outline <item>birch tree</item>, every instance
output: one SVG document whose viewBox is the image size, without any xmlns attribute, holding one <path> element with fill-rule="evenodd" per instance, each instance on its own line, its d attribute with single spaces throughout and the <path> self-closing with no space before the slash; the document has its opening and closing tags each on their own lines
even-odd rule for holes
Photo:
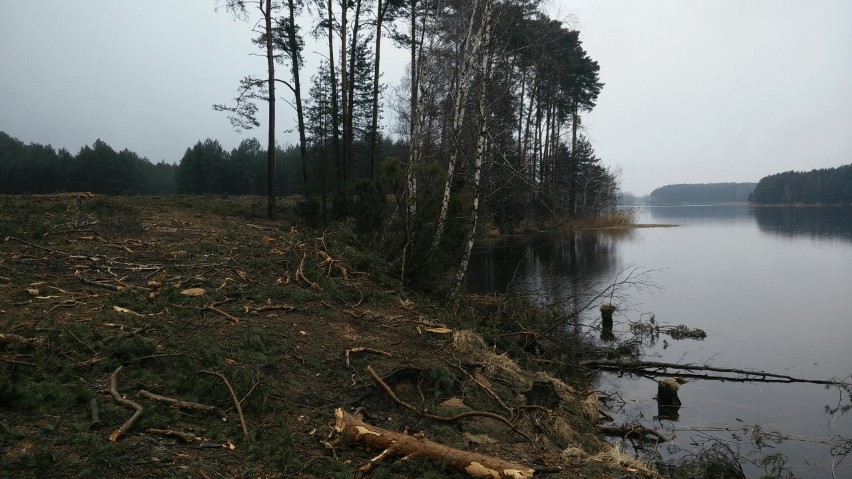
<svg viewBox="0 0 852 479">
<path fill-rule="evenodd" d="M 486 153 L 486 143 L 489 133 L 488 126 L 487 94 L 491 40 L 491 19 L 494 5 L 493 0 L 485 0 L 485 10 L 482 16 L 482 23 L 479 53 L 480 59 L 479 73 L 480 83 L 478 110 L 480 122 L 480 126 L 476 150 L 473 185 L 473 202 L 469 229 L 462 259 L 456 275 L 455 286 L 452 293 L 453 297 L 457 294 L 462 284 L 468 266 L 475 237 L 479 211 L 479 193 L 482 168 Z"/>
<path fill-rule="evenodd" d="M 450 199 L 460 147 L 461 130 L 464 123 L 468 94 L 471 86 L 474 60 L 479 49 L 483 36 L 484 21 L 480 23 L 479 30 L 475 38 L 473 34 L 475 14 L 478 10 L 479 0 L 474 0 L 471 11 L 470 19 L 462 49 L 462 63 L 453 97 L 452 120 L 449 161 L 439 216 L 430 249 L 430 255 L 438 248 L 445 228 L 450 203 Z"/>
</svg>

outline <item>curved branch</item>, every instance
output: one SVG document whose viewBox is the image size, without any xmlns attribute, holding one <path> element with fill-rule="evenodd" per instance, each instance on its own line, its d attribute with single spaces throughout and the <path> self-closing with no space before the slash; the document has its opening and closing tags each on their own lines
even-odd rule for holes
<svg viewBox="0 0 852 479">
<path fill-rule="evenodd" d="M 113 442 L 117 441 L 124 434 L 131 429 L 141 416 L 143 411 L 143 407 L 137 403 L 121 396 L 117 390 L 117 379 L 119 374 L 123 368 L 123 366 L 119 366 L 110 376 L 110 395 L 116 403 L 135 410 L 134 414 L 122 426 L 117 429 L 109 436 L 109 440 Z"/>
<path fill-rule="evenodd" d="M 421 410 L 399 399 L 386 383 L 378 376 L 371 366 L 367 366 L 367 370 L 374 380 L 390 397 L 395 403 L 403 407 L 419 414 L 425 418 L 442 422 L 452 422 L 469 417 L 487 417 L 501 422 L 509 427 L 519 435 L 532 442 L 532 438 L 528 435 L 519 429 L 506 418 L 495 413 L 479 411 L 472 411 L 461 413 L 451 417 L 434 415 Z"/>
</svg>

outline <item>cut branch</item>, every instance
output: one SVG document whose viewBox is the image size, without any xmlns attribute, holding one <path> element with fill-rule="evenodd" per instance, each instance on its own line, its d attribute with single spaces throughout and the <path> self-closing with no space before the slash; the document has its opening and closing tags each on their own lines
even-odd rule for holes
<svg viewBox="0 0 852 479">
<path fill-rule="evenodd" d="M 295 274 L 296 280 L 302 280 L 312 288 L 321 290 L 322 288 L 316 283 L 309 280 L 304 274 L 304 267 L 306 260 L 306 256 L 303 252 L 300 264 Z"/>
<path fill-rule="evenodd" d="M 354 347 L 345 351 L 345 364 L 348 369 L 350 366 L 350 354 L 357 353 L 366 353 L 377 354 L 387 356 L 391 356 L 391 353 L 384 351 L 371 348 L 363 347 Z"/>
<path fill-rule="evenodd" d="M 168 429 L 160 429 L 150 428 L 145 431 L 146 433 L 158 435 L 168 437 L 175 437 L 181 439 L 183 442 L 188 443 L 194 442 L 197 438 L 194 434 L 181 432 Z"/>
<path fill-rule="evenodd" d="M 214 312 L 218 314 L 235 323 L 239 323 L 241 321 L 236 317 L 218 308 L 212 304 L 208 304 L 202 307 L 202 311 L 209 311 Z"/>
<path fill-rule="evenodd" d="M 114 401 L 119 404 L 135 410 L 134 414 L 122 426 L 117 429 L 109 436 L 109 440 L 113 442 L 117 441 L 121 436 L 131 429 L 141 416 L 144 408 L 139 404 L 125 398 L 120 395 L 117 390 L 117 379 L 119 374 L 123 368 L 123 366 L 119 366 L 112 374 L 110 377 L 110 393 Z"/>
<path fill-rule="evenodd" d="M 358 417 L 348 414 L 339 407 L 335 412 L 336 419 L 335 430 L 339 433 L 346 435 L 351 441 L 360 443 L 370 448 L 383 451 L 360 468 L 359 472 L 368 472 L 387 455 L 407 458 L 418 457 L 429 459 L 442 463 L 449 468 L 475 478 L 512 479 L 531 479 L 535 471 L 528 467 L 499 458 L 453 448 L 424 438 L 379 428 L 368 424 Z"/>
<path fill-rule="evenodd" d="M 242 411 L 240 402 L 236 396 L 236 394 L 233 388 L 225 376 L 220 373 L 212 371 L 205 371 L 207 370 L 201 372 L 216 376 L 221 379 L 227 388 L 231 396 L 240 421 L 241 426 L 245 436 L 247 437 L 249 435 L 244 416 Z"/>
<path fill-rule="evenodd" d="M 194 410 L 214 414 L 224 420 L 227 420 L 227 415 L 220 409 L 213 406 L 197 403 L 184 401 L 173 398 L 163 396 L 152 393 L 146 390 L 140 390 L 138 394 L 152 400 L 162 402 L 176 408 Z"/>
<path fill-rule="evenodd" d="M 493 419 L 506 425 L 519 435 L 531 442 L 533 441 L 531 437 L 519 429 L 506 418 L 494 413 L 482 411 L 472 411 L 466 412 L 453 416 L 439 416 L 431 414 L 421 410 L 416 407 L 405 402 L 398 398 L 388 385 L 378 376 L 371 366 L 367 366 L 367 370 L 374 380 L 390 397 L 395 403 L 403 407 L 419 414 L 423 417 L 433 420 L 443 422 L 452 422 L 469 417 L 485 417 Z"/>
</svg>

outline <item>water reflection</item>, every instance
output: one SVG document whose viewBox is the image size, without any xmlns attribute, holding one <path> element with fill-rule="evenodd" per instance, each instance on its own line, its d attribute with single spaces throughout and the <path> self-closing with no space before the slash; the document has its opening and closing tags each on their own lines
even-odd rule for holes
<svg viewBox="0 0 852 479">
<path fill-rule="evenodd" d="M 740 221 L 753 221 L 753 210 L 745 205 L 697 205 L 693 206 L 672 206 L 642 207 L 639 222 L 649 221 L 655 223 L 677 224 L 692 223 L 708 223 Z"/>
<path fill-rule="evenodd" d="M 604 276 L 608 277 L 619 268 L 618 242 L 631 236 L 631 230 L 612 230 L 604 233 L 588 231 L 563 234 L 542 234 L 526 237 L 511 237 L 480 242 L 473 252 L 465 282 L 465 290 L 480 294 L 503 293 L 517 291 L 535 294 L 542 301 L 555 301 L 572 295 L 577 286 L 576 278 L 582 283 L 596 280 Z"/>
<path fill-rule="evenodd" d="M 838 240 L 848 242 L 852 241 L 852 208 L 848 207 L 755 207 L 754 211 L 759 229 L 763 232 L 787 237 L 804 236 L 815 238 Z"/>
<path fill-rule="evenodd" d="M 581 317 L 583 338 L 601 342 L 599 346 L 616 352 L 629 334 L 643 336 L 630 328 L 645 311 L 654 314 L 661 325 L 685 324 L 708 332 L 705 342 L 667 340 L 651 335 L 640 338 L 644 352 L 658 361 L 744 367 L 807 378 L 845 378 L 852 370 L 848 348 L 852 341 L 852 297 L 848 293 L 852 272 L 848 260 L 852 247 L 852 208 L 808 207 L 797 208 L 732 205 L 700 207 L 652 207 L 643 209 L 639 222 L 679 224 L 677 228 L 641 228 L 623 237 L 597 232 L 510 238 L 479 244 L 474 254 L 466 282 L 467 291 L 479 293 L 525 293 L 545 304 L 563 306 L 569 311 L 612 301 L 619 309 L 611 331 L 596 309 Z M 703 438 L 717 430 L 719 438 L 747 426 L 753 429 L 764 427 L 797 437 L 816 438 L 820 441 L 789 441 L 775 446 L 778 457 L 790 457 L 790 466 L 805 477 L 829 477 L 825 457 L 831 457 L 827 438 L 852 436 L 852 395 L 803 384 L 763 384 L 709 381 L 692 382 L 681 390 L 683 409 L 656 402 L 657 382 L 646 378 L 602 374 L 597 378 L 599 390 L 617 391 L 626 400 L 618 412 L 620 421 L 653 418 L 682 431 L 709 424 Z M 608 287 L 627 263 L 659 272 L 653 279 L 661 285 L 661 295 L 630 291 L 622 298 L 606 298 L 592 304 L 577 297 Z M 686 432 L 673 442 L 676 447 L 689 448 L 695 435 Z M 738 447 L 762 456 L 748 444 L 737 442 Z M 579 325 L 564 337 L 580 336 Z"/>
</svg>

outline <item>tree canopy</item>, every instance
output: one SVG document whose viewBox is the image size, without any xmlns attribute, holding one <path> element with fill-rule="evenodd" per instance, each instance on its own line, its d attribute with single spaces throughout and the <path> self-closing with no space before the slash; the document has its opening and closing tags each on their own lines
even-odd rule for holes
<svg viewBox="0 0 852 479">
<path fill-rule="evenodd" d="M 649 196 L 651 205 L 666 205 L 711 204 L 730 202 L 745 202 L 749 200 L 749 195 L 755 188 L 756 183 L 711 183 L 707 184 L 681 184 L 667 185 L 653 190 Z"/>
<path fill-rule="evenodd" d="M 767 176 L 761 179 L 756 186 L 750 198 L 754 203 L 762 204 L 852 204 L 852 164 L 834 168 L 816 169 L 806 172 L 798 172 L 790 171 Z"/>
</svg>

